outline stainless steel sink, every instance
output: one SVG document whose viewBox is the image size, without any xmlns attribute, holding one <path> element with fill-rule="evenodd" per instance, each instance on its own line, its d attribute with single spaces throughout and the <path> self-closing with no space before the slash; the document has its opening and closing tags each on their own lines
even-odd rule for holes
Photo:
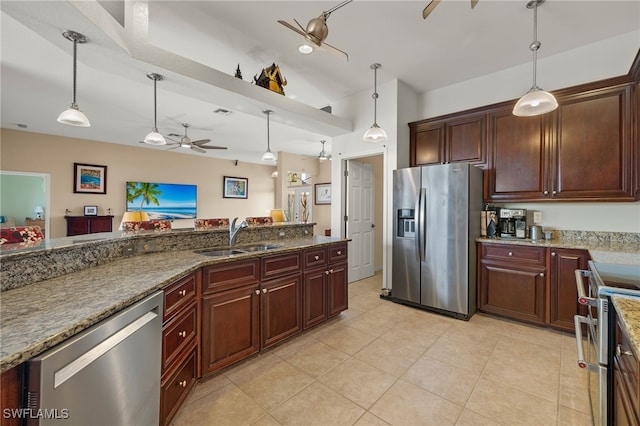
<svg viewBox="0 0 640 426">
<path fill-rule="evenodd" d="M 263 251 L 280 248 L 284 246 L 281 245 L 275 244 L 260 244 L 256 245 L 239 247 L 236 249 L 245 252 L 250 252 Z"/>
<path fill-rule="evenodd" d="M 228 256 L 236 254 L 242 254 L 246 252 L 235 249 L 221 249 L 219 250 L 210 250 L 196 251 L 196 253 L 207 256 L 217 257 L 222 256 Z"/>
</svg>

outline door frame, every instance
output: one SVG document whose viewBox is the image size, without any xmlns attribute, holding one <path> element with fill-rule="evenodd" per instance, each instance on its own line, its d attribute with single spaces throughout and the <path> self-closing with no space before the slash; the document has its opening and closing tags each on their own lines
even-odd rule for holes
<svg viewBox="0 0 640 426">
<path fill-rule="evenodd" d="M 37 177 L 43 178 L 44 184 L 45 205 L 44 207 L 45 233 L 45 239 L 49 239 L 51 235 L 50 226 L 50 194 L 51 196 L 50 182 L 51 178 L 49 173 L 27 172 L 20 171 L 0 170 L 0 175 L 18 176 L 22 176 Z"/>
</svg>

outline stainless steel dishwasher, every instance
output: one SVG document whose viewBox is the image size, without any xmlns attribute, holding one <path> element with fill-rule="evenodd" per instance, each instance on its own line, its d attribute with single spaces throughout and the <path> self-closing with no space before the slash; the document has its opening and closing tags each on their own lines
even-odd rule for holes
<svg viewBox="0 0 640 426">
<path fill-rule="evenodd" d="M 28 372 L 27 406 L 30 410 L 27 420 L 27 425 L 159 425 L 162 315 L 162 292 L 158 292 L 117 313 L 29 361 Z"/>
</svg>

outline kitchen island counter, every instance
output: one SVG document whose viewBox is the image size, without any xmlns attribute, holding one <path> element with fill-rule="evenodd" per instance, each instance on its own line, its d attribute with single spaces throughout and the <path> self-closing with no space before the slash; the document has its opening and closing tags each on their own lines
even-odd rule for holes
<svg viewBox="0 0 640 426">
<path fill-rule="evenodd" d="M 182 277 L 204 266 L 233 260 L 253 258 L 331 244 L 348 240 L 335 237 L 304 237 L 261 242 L 281 246 L 270 250 L 211 257 L 199 254 L 194 250 L 170 251 L 144 254 L 121 259 L 2 292 L 0 300 L 0 310 L 2 317 L 0 327 L 0 372 L 4 372 L 70 337 Z"/>
</svg>

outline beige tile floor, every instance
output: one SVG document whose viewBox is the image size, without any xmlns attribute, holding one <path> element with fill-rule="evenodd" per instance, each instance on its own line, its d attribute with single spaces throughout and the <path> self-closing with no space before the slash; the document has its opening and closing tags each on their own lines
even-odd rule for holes
<svg viewBox="0 0 640 426">
<path fill-rule="evenodd" d="M 467 322 L 415 309 L 380 299 L 381 275 L 349 284 L 349 310 L 322 325 L 227 369 L 197 384 L 172 422 L 173 426 L 194 425 L 521 425 L 590 425 L 585 373 L 576 366 L 575 340 L 572 335 L 477 314 Z"/>
</svg>

